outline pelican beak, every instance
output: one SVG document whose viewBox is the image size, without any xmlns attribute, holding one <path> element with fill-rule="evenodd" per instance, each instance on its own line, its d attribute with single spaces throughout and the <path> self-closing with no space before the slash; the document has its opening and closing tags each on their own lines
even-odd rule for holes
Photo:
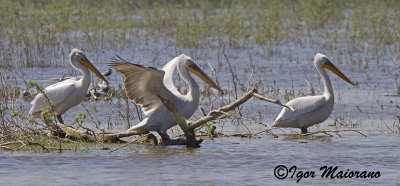
<svg viewBox="0 0 400 186">
<path fill-rule="evenodd" d="M 354 86 L 358 85 L 357 84 L 352 82 L 349 78 L 348 78 L 335 66 L 328 60 L 329 61 L 327 61 L 322 65 L 324 69 L 325 68 L 328 69 L 334 73 L 342 79 L 347 82 L 353 85 Z"/>
<path fill-rule="evenodd" d="M 85 66 L 89 69 L 101 79 L 107 83 L 108 85 L 109 83 L 105 77 L 98 71 L 96 67 L 94 67 L 94 65 L 85 57 L 82 58 L 84 59 L 78 59 L 78 60 L 81 64 Z"/>
<path fill-rule="evenodd" d="M 214 88 L 218 90 L 219 91 L 223 92 L 223 91 L 217 84 L 212 81 L 210 77 L 199 68 L 195 63 L 191 62 L 186 67 L 188 70 L 197 76 L 209 85 Z"/>
</svg>

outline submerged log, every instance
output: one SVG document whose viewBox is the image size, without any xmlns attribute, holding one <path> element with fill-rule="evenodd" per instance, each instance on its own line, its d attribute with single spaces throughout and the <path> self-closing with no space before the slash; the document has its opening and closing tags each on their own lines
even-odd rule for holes
<svg viewBox="0 0 400 186">
<path fill-rule="evenodd" d="M 189 121 L 182 117 L 177 111 L 169 100 L 163 98 L 159 95 L 157 95 L 164 104 L 170 113 L 177 123 L 181 128 L 185 134 L 187 142 L 186 147 L 201 147 L 195 137 L 194 129 L 208 122 L 216 119 L 226 113 L 230 111 L 235 109 L 250 99 L 250 98 L 255 97 L 262 100 L 277 104 L 287 108 L 293 111 L 295 110 L 291 107 L 283 104 L 278 100 L 273 99 L 264 97 L 258 94 L 256 89 L 253 88 L 241 97 L 229 104 L 221 107 L 216 110 L 210 111 L 207 115 L 200 118 L 194 121 Z"/>
<path fill-rule="evenodd" d="M 241 97 L 234 101 L 230 103 L 215 110 L 210 111 L 208 114 L 194 121 L 187 120 L 181 116 L 173 105 L 169 100 L 157 95 L 169 112 L 174 119 L 183 131 L 187 140 L 181 139 L 171 140 L 167 142 L 162 141 L 153 135 L 153 138 L 150 134 L 140 138 L 143 143 L 157 145 L 185 145 L 188 147 L 199 147 L 202 140 L 197 139 L 194 130 L 195 128 L 199 127 L 208 122 L 214 120 L 230 111 L 235 109 L 253 97 L 276 104 L 280 105 L 294 111 L 291 107 L 283 104 L 278 100 L 264 97 L 258 94 L 256 89 L 253 88 Z M 136 131 L 127 131 L 115 133 L 97 133 L 97 134 L 92 131 L 85 131 L 74 129 L 63 124 L 59 123 L 58 125 L 62 130 L 66 132 L 67 137 L 79 140 L 84 140 L 92 142 L 122 142 L 121 138 L 127 137 L 135 135 L 147 134 L 148 132 L 145 133 Z M 140 140 L 136 142 L 141 142 Z"/>
<path fill-rule="evenodd" d="M 195 135 L 194 128 L 190 128 L 188 124 L 189 121 L 185 119 L 185 118 L 181 116 L 173 105 L 169 100 L 164 98 L 157 94 L 157 95 L 164 105 L 168 110 L 171 115 L 183 131 L 185 135 L 186 139 L 186 146 L 189 147 L 193 147 L 195 148 L 200 147 L 200 142 L 196 139 Z"/>
<path fill-rule="evenodd" d="M 153 134 L 149 133 L 141 133 L 133 131 L 126 132 L 112 133 L 95 133 L 95 134 L 80 130 L 72 128 L 60 123 L 56 124 L 66 133 L 66 137 L 71 139 L 88 141 L 89 142 L 107 142 L 112 143 L 121 142 L 125 143 L 125 142 L 138 144 L 157 145 L 187 145 L 187 140 L 182 138 L 174 139 L 170 139 L 169 141 L 165 141 L 159 136 L 154 136 Z M 128 141 L 124 140 L 121 140 L 121 138 L 128 137 L 135 135 L 142 135 L 142 134 L 146 134 L 136 139 Z M 201 139 L 197 139 L 198 143 L 200 143 L 203 141 Z"/>
<path fill-rule="evenodd" d="M 78 140 L 82 140 L 92 142 L 122 142 L 121 138 L 127 137 L 135 135 L 146 134 L 147 132 L 146 133 L 134 131 L 127 131 L 115 133 L 91 133 L 88 131 L 84 131 L 72 128 L 60 123 L 56 124 L 65 132 L 66 132 L 66 137 Z"/>
<path fill-rule="evenodd" d="M 166 145 L 164 146 L 171 145 L 187 145 L 187 139 L 183 138 L 171 139 L 167 141 L 164 141 L 160 136 L 156 136 L 151 133 L 149 133 L 138 138 L 130 141 L 128 143 L 140 144 L 153 145 Z M 200 144 L 202 141 L 201 139 L 197 139 L 197 140 Z"/>
</svg>

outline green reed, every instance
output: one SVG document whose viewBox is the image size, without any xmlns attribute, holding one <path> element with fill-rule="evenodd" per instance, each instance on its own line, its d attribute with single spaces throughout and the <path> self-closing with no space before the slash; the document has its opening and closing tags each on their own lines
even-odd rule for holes
<svg viewBox="0 0 400 186">
<path fill-rule="evenodd" d="M 272 0 L 246 1 L 196 1 L 192 0 L 184 1 L 175 0 L 171 1 L 149 1 L 141 0 L 132 2 L 127 0 L 105 1 L 96 1 L 92 0 L 84 1 L 68 0 L 62 1 L 50 0 L 34 1 L 22 0 L 18 1 L 6 0 L 1 0 L 0 15 L 0 36 L 3 42 L 0 46 L 1 68 L 16 66 L 53 66 L 64 65 L 58 61 L 73 47 L 77 47 L 98 51 L 110 48 L 119 47 L 124 47 L 131 44 L 131 38 L 145 38 L 148 45 L 152 44 L 150 40 L 156 38 L 166 39 L 173 46 L 195 48 L 214 48 L 219 46 L 216 41 L 222 40 L 232 48 L 263 47 L 272 55 L 277 46 L 287 42 L 300 45 L 306 43 L 320 45 L 324 42 L 324 47 L 333 51 L 337 50 L 350 55 L 354 53 L 366 51 L 374 54 L 375 61 L 379 62 L 379 56 L 392 52 L 399 52 L 400 48 L 400 29 L 399 12 L 396 7 L 400 7 L 400 1 L 362 1 L 358 0 L 348 1 L 341 0 L 335 1 L 322 0 L 296 1 L 286 0 L 282 1 Z"/>
</svg>

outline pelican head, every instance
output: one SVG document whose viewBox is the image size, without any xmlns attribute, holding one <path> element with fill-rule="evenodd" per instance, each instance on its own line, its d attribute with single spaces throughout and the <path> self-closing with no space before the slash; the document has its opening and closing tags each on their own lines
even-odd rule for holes
<svg viewBox="0 0 400 186">
<path fill-rule="evenodd" d="M 178 57 L 181 62 L 186 68 L 187 70 L 197 76 L 206 83 L 217 90 L 223 92 L 223 91 L 217 84 L 213 82 L 209 76 L 205 73 L 194 63 L 193 59 L 183 54 L 182 54 Z"/>
<path fill-rule="evenodd" d="M 83 69 L 87 68 L 89 69 L 101 79 L 107 83 L 108 85 L 109 83 L 106 79 L 97 69 L 87 58 L 85 54 L 80 50 L 75 48 L 76 49 L 71 50 L 70 57 L 71 61 L 70 61 L 72 66 L 80 70 Z"/>
<path fill-rule="evenodd" d="M 318 53 L 315 56 L 314 60 L 314 64 L 318 69 L 318 66 L 322 66 L 322 67 L 327 69 L 331 71 L 337 75 L 339 77 L 345 81 L 349 83 L 354 86 L 358 85 L 357 84 L 352 82 L 349 78 L 348 78 L 332 63 L 324 54 Z"/>
</svg>

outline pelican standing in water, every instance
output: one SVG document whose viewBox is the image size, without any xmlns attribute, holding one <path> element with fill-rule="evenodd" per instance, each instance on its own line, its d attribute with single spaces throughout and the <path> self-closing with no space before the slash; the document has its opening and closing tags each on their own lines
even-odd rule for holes
<svg viewBox="0 0 400 186">
<path fill-rule="evenodd" d="M 125 61 L 116 61 L 110 65 L 124 76 L 124 84 L 126 96 L 136 104 L 141 105 L 144 112 L 147 117 L 135 126 L 131 127 L 128 131 L 146 132 L 155 131 L 164 139 L 169 139 L 167 132 L 167 130 L 177 124 L 164 105 L 156 95 L 157 94 L 169 100 L 170 100 L 181 116 L 187 119 L 190 118 L 198 107 L 200 94 L 199 86 L 194 80 L 189 73 L 190 71 L 212 87 L 222 92 L 222 89 L 212 81 L 210 77 L 203 72 L 193 61 L 191 58 L 183 54 L 179 55 L 181 56 L 176 57 L 164 66 L 161 70 L 151 67 L 146 67 L 139 65 L 129 63 Z M 176 88 L 173 81 L 173 75 L 176 68 L 178 69 L 178 72 L 181 77 L 188 85 L 188 90 L 187 94 L 183 95 Z"/>
<path fill-rule="evenodd" d="M 93 71 L 97 76 L 107 83 L 109 83 L 94 66 L 87 58 L 81 50 L 77 49 L 73 49 L 70 54 L 70 60 L 71 66 L 82 73 L 82 79 L 75 78 L 67 79 L 58 83 L 49 86 L 45 88 L 45 93 L 52 102 L 54 107 L 53 106 L 53 110 L 57 113 L 57 118 L 60 123 L 64 124 L 61 115 L 71 108 L 75 106 L 81 102 L 85 96 L 91 81 L 91 75 L 89 70 Z M 29 112 L 30 117 L 36 118 L 40 116 L 40 110 L 46 107 L 50 107 L 48 102 L 44 94 L 40 93 L 34 98 L 35 99 L 31 102 L 32 106 Z"/>
<path fill-rule="evenodd" d="M 334 105 L 334 95 L 331 83 L 329 78 L 324 68 L 328 69 L 337 75 L 345 81 L 355 86 L 356 84 L 350 80 L 336 67 L 332 63 L 324 54 L 316 53 L 314 60 L 314 64 L 317 70 L 323 81 L 324 85 L 324 95 L 312 96 L 300 97 L 292 100 L 287 103 L 287 105 L 295 109 L 295 113 L 284 107 L 274 122 L 273 127 L 283 127 L 300 128 L 303 133 L 307 133 L 307 128 L 313 125 L 320 123 L 324 121 L 329 117 L 332 112 Z"/>
</svg>

